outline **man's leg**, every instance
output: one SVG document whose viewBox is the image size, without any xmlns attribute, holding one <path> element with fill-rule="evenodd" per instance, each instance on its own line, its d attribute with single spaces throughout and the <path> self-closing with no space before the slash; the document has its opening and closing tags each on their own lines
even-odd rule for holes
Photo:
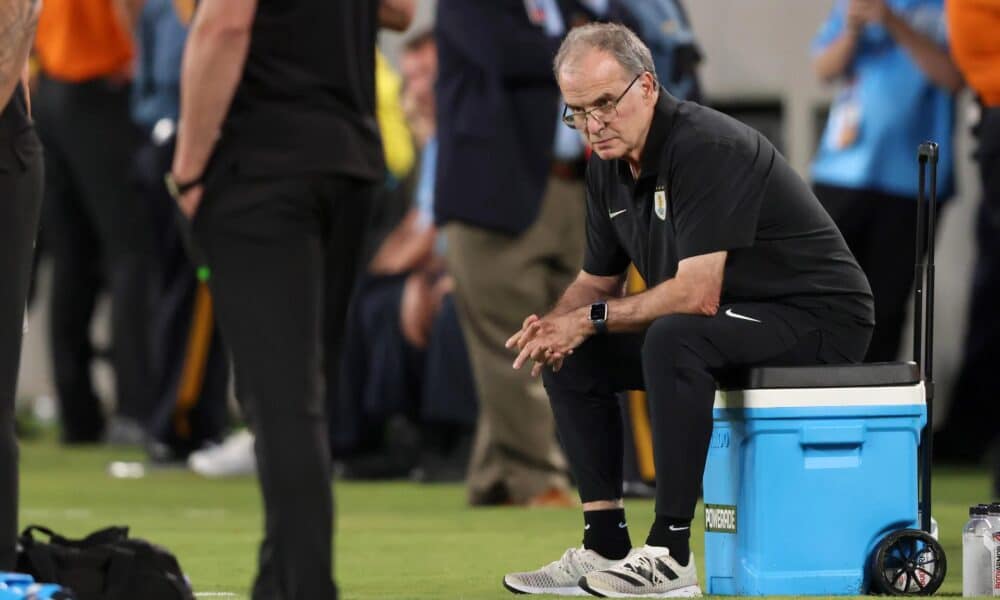
<svg viewBox="0 0 1000 600">
<path fill-rule="evenodd" d="M 152 219 L 148 202 L 137 198 L 127 165 L 132 164 L 139 134 L 130 119 L 128 86 L 113 89 L 97 81 L 78 85 L 73 95 L 72 114 L 76 116 L 72 129 L 66 135 L 74 175 L 78 181 L 81 198 L 94 223 L 100 242 L 107 274 L 107 285 L 111 300 L 111 345 L 117 403 L 116 414 L 129 420 L 121 442 L 135 441 L 135 425 L 145 425 L 154 407 L 149 354 L 149 332 L 151 301 L 150 277 L 153 247 Z"/>
<path fill-rule="evenodd" d="M 368 187 L 346 180 L 302 179 L 226 181 L 226 174 L 217 182 L 208 181 L 204 205 L 193 223 L 212 269 L 213 292 L 224 336 L 232 351 L 248 417 L 256 435 L 256 452 L 266 514 L 258 577 L 254 587 L 254 599 L 305 600 L 336 598 L 331 573 L 332 502 L 329 449 L 321 385 L 325 258 L 329 250 L 324 234 L 347 254 L 330 257 L 350 268 L 364 224 L 362 195 Z"/>
<path fill-rule="evenodd" d="M 4 139 L 0 154 L 0 236 L 5 248 L 0 254 L 0 331 L 0 571 L 14 570 L 16 555 L 18 496 L 18 451 L 15 430 L 15 398 L 25 306 L 31 271 L 31 256 L 37 227 L 42 191 L 42 163 L 41 146 L 32 130 L 14 140 Z"/>
<path fill-rule="evenodd" d="M 535 223 L 518 238 L 461 224 L 447 225 L 449 271 L 455 278 L 455 297 L 476 383 L 480 412 L 468 480 L 470 503 L 487 504 L 509 500 L 519 505 L 551 489 L 568 489 L 565 460 L 555 436 L 551 412 L 542 384 L 526 370 L 516 371 L 511 368 L 514 356 L 503 344 L 520 327 L 526 315 L 546 312 L 580 269 L 578 261 L 572 268 L 566 265 L 564 243 L 582 257 L 583 196 L 580 186 L 569 186 L 581 193 L 576 197 L 564 184 L 552 183 Z M 565 235 L 566 229 L 575 227 L 581 231 L 573 237 Z"/>
<path fill-rule="evenodd" d="M 581 593 L 578 583 L 581 577 L 590 572 L 609 568 L 629 553 L 631 546 L 622 499 L 622 423 L 615 391 L 642 388 L 641 358 L 642 334 L 593 337 L 586 341 L 567 358 L 559 372 L 544 371 L 543 377 L 550 399 L 559 435 L 577 482 L 584 512 L 583 548 L 570 548 L 556 561 L 534 571 L 507 574 L 503 579 L 505 587 L 517 593 L 577 595 Z"/>
<path fill-rule="evenodd" d="M 54 383 L 60 408 L 61 440 L 67 443 L 93 443 L 99 441 L 104 427 L 104 417 L 91 380 L 91 367 L 93 348 L 90 338 L 90 326 L 100 282 L 100 246 L 92 220 L 80 197 L 79 186 L 70 164 L 70 149 L 66 141 L 71 119 L 67 119 L 71 102 L 71 86 L 41 76 L 35 106 L 39 133 L 45 148 L 45 179 L 42 223 L 46 241 L 46 252 L 52 262 L 52 281 L 50 293 L 49 351 Z"/>
<path fill-rule="evenodd" d="M 644 389 L 640 350 L 643 344 L 643 334 L 622 334 L 591 337 L 567 357 L 558 373 L 546 370 L 543 376 L 554 414 L 561 443 L 569 460 L 583 505 L 585 522 L 584 545 L 607 558 L 621 559 L 631 547 L 625 522 L 622 501 L 623 428 L 617 392 L 629 389 Z"/>
</svg>

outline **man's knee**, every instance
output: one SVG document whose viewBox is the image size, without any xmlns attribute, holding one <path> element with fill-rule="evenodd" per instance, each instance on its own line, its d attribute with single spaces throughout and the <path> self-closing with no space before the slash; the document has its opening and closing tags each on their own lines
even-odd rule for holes
<svg viewBox="0 0 1000 600">
<path fill-rule="evenodd" d="M 575 349 L 573 353 L 565 358 L 559 371 L 554 371 L 547 366 L 543 371 L 543 384 L 553 400 L 563 392 L 589 394 L 610 391 L 610 378 L 607 369 L 607 361 L 601 359 L 605 355 L 603 340 L 592 336 Z"/>
<path fill-rule="evenodd" d="M 697 348 L 706 341 L 710 319 L 706 317 L 694 315 L 668 315 L 655 319 L 648 329 L 642 351 L 644 367 L 646 371 L 679 366 L 695 367 L 703 364 Z"/>
</svg>

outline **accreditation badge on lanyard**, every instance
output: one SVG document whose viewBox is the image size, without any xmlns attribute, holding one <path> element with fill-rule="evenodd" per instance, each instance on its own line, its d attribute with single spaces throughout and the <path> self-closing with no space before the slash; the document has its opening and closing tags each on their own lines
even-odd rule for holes
<svg viewBox="0 0 1000 600">
<path fill-rule="evenodd" d="M 546 8 L 546 4 L 541 0 L 524 0 L 525 9 L 528 17 L 531 23 L 537 26 L 544 27 L 547 19 Z"/>
<path fill-rule="evenodd" d="M 827 146 L 836 150 L 842 150 L 852 146 L 858 140 L 862 118 L 862 110 L 856 81 L 851 80 L 837 95 L 830 110 L 829 124 L 826 142 Z"/>
</svg>

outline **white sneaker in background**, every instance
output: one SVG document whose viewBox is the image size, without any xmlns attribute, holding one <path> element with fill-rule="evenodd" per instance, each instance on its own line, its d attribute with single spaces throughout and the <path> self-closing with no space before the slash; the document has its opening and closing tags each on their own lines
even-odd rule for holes
<svg viewBox="0 0 1000 600">
<path fill-rule="evenodd" d="M 607 559 L 593 551 L 581 547 L 568 549 L 560 559 L 535 571 L 506 574 L 503 579 L 503 585 L 512 592 L 523 594 L 545 594 L 583 596 L 588 594 L 577 585 L 582 576 L 589 572 L 600 569 L 607 569 L 618 561 Z"/>
<path fill-rule="evenodd" d="M 693 553 L 690 557 L 686 566 L 682 566 L 671 556 L 666 548 L 649 546 L 634 548 L 626 558 L 610 568 L 591 572 L 581 577 L 579 583 L 581 588 L 596 596 L 619 598 L 639 597 L 654 598 L 689 597 L 701 596 Z"/>
<path fill-rule="evenodd" d="M 256 460 L 254 452 L 254 435 L 248 430 L 244 429 L 234 433 L 227 437 L 221 444 L 191 453 L 188 459 L 188 465 L 191 470 L 204 477 L 217 478 L 252 475 L 256 473 Z"/>
</svg>

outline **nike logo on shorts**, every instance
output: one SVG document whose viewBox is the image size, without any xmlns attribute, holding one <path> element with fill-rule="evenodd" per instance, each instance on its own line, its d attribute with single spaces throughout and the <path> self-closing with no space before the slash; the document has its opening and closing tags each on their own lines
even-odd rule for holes
<svg viewBox="0 0 1000 600">
<path fill-rule="evenodd" d="M 750 321 L 757 323 L 761 323 L 761 321 L 757 319 L 744 315 L 733 312 L 732 308 L 728 308 L 724 314 L 729 317 L 739 319 Z"/>
<path fill-rule="evenodd" d="M 668 529 L 671 531 L 682 531 L 686 530 L 690 528 L 689 526 L 681 527 L 676 527 L 672 525 L 668 525 Z"/>
</svg>

